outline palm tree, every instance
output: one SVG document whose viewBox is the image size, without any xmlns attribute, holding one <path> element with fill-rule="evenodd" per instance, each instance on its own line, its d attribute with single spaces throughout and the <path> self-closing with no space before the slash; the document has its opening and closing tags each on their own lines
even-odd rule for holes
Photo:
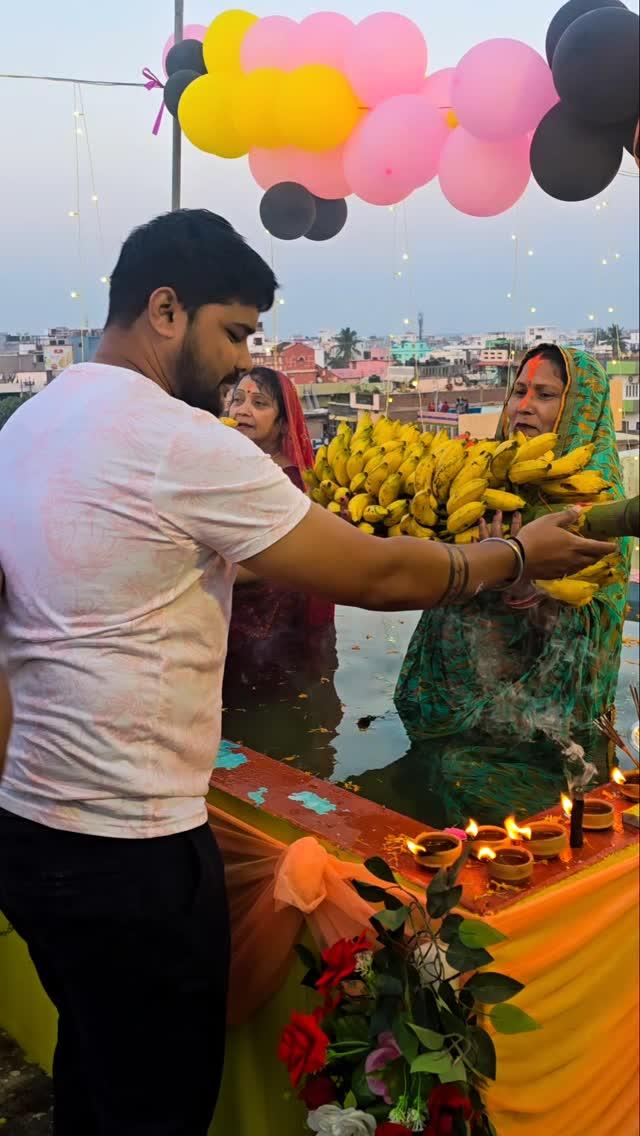
<svg viewBox="0 0 640 1136">
<path fill-rule="evenodd" d="M 624 342 L 628 336 L 628 332 L 619 325 L 613 324 L 607 329 L 602 331 L 599 338 L 600 343 L 609 344 L 613 347 L 615 355 L 619 357 L 625 351 Z"/>
<path fill-rule="evenodd" d="M 361 354 L 359 347 L 360 343 L 357 332 L 349 327 L 341 329 L 336 338 L 332 354 L 330 360 L 330 364 L 335 366 L 342 367 L 346 366 L 355 358 Z"/>
</svg>

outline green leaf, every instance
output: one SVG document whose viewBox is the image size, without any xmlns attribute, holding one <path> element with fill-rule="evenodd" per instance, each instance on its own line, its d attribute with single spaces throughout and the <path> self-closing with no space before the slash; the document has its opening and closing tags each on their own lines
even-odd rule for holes
<svg viewBox="0 0 640 1136">
<path fill-rule="evenodd" d="M 446 1069 L 438 1075 L 442 1084 L 448 1084 L 457 1082 L 466 1083 L 467 1079 L 467 1071 L 463 1061 L 460 1059 L 454 1062 L 450 1070 Z"/>
<path fill-rule="evenodd" d="M 420 1073 L 431 1073 L 435 1074 L 439 1077 L 446 1075 L 454 1069 L 454 1063 L 449 1054 L 443 1050 L 439 1052 L 432 1052 L 421 1054 L 412 1062 L 411 1069 L 411 1074 Z"/>
<path fill-rule="evenodd" d="M 398 910 L 404 906 L 401 900 L 394 895 L 390 892 L 387 892 L 384 900 L 385 906 L 388 910 Z"/>
<path fill-rule="evenodd" d="M 354 1092 L 352 1090 L 347 1093 L 345 1098 L 343 1107 L 346 1109 L 353 1108 L 357 1108 L 358 1104 L 358 1101 Z"/>
<path fill-rule="evenodd" d="M 444 869 L 439 869 L 427 887 L 426 892 L 427 897 L 447 891 L 449 889 L 449 885 L 446 870 Z"/>
<path fill-rule="evenodd" d="M 473 949 L 489 947 L 506 940 L 506 936 L 489 925 L 479 920 L 465 920 L 461 921 L 458 930 L 458 934 L 461 941 L 465 946 Z"/>
<path fill-rule="evenodd" d="M 341 1042 L 348 1041 L 356 1044 L 361 1042 L 364 1043 L 369 1043 L 369 1024 L 368 1019 L 361 1015 L 357 1016 L 352 1015 L 345 1017 L 341 1016 L 336 1019 L 334 1028 L 335 1030 L 336 1041 Z"/>
<path fill-rule="evenodd" d="M 402 906 L 396 910 L 385 910 L 376 914 L 375 918 L 378 923 L 386 929 L 390 931 L 394 931 L 403 926 L 410 913 L 410 909 L 406 906 Z"/>
<path fill-rule="evenodd" d="M 439 933 L 439 937 L 443 943 L 448 944 L 452 942 L 454 938 L 458 935 L 460 926 L 464 921 L 462 916 L 455 914 L 449 914 L 443 921 Z"/>
<path fill-rule="evenodd" d="M 392 870 L 385 860 L 380 857 L 375 856 L 366 860 L 364 865 L 370 873 L 378 878 L 391 883 L 395 883 L 396 881 Z"/>
<path fill-rule="evenodd" d="M 488 1080 L 495 1080 L 496 1074 L 496 1052 L 492 1038 L 483 1028 L 473 1028 L 468 1032 L 472 1045 L 470 1060 L 473 1067 L 481 1076 Z"/>
<path fill-rule="evenodd" d="M 383 973 L 376 976 L 376 989 L 379 994 L 389 997 L 401 997 L 403 993 L 403 984 L 401 980 L 393 975 L 388 973 Z"/>
<path fill-rule="evenodd" d="M 444 1045 L 444 1039 L 443 1035 L 433 1030 L 424 1028 L 417 1025 L 409 1021 L 408 1026 L 415 1034 L 425 1048 L 431 1051 L 437 1051 L 442 1049 Z"/>
<path fill-rule="evenodd" d="M 454 940 L 448 947 L 446 957 L 448 963 L 454 970 L 465 973 L 487 965 L 493 961 L 492 955 L 483 948 L 473 949 L 469 948 L 460 941 Z"/>
<path fill-rule="evenodd" d="M 387 893 L 383 888 L 355 879 L 351 881 L 354 888 L 361 898 L 369 902 L 375 903 L 384 902 Z"/>
<path fill-rule="evenodd" d="M 442 891 L 439 890 L 432 893 L 427 892 L 427 910 L 429 915 L 434 919 L 441 918 L 459 904 L 462 895 L 463 887 L 459 885 Z"/>
<path fill-rule="evenodd" d="M 440 1029 L 440 1016 L 437 1002 L 433 991 L 429 988 L 421 988 L 415 991 L 412 1001 L 413 1018 L 415 1022 L 424 1028 L 432 1029 L 438 1033 Z"/>
<path fill-rule="evenodd" d="M 317 969 L 318 965 L 318 960 L 311 950 L 302 944 L 299 943 L 295 945 L 294 949 L 298 957 L 304 966 L 309 970 Z"/>
<path fill-rule="evenodd" d="M 477 1002 L 488 1004 L 495 1004 L 504 1002 L 512 998 L 523 989 L 523 984 L 512 978 L 497 972 L 485 972 L 474 976 L 465 984 L 465 989 L 472 993 Z"/>
<path fill-rule="evenodd" d="M 462 868 L 469 858 L 471 847 L 469 843 L 463 845 L 460 855 L 455 862 L 446 870 L 447 876 L 447 881 L 449 888 L 454 886 Z"/>
<path fill-rule="evenodd" d="M 417 1038 L 410 1027 L 410 1023 L 407 1014 L 399 1014 L 394 1021 L 392 1032 L 396 1042 L 405 1060 L 410 1064 L 417 1057 L 419 1050 L 419 1046 Z"/>
<path fill-rule="evenodd" d="M 510 1004 L 502 1004 L 496 1006 L 491 1015 L 491 1021 L 497 1032 L 504 1034 L 515 1034 L 533 1031 L 540 1029 L 540 1025 L 520 1008 Z"/>
</svg>

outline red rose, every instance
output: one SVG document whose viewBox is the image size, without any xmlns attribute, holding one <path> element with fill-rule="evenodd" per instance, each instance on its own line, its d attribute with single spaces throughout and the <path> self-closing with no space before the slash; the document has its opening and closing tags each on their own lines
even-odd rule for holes
<svg viewBox="0 0 640 1136">
<path fill-rule="evenodd" d="M 411 1131 L 402 1125 L 391 1122 L 384 1122 L 383 1124 L 378 1126 L 376 1130 L 376 1136 L 412 1136 Z"/>
<path fill-rule="evenodd" d="M 294 1011 L 290 1021 L 283 1031 L 278 1050 L 278 1057 L 287 1067 L 293 1087 L 297 1087 L 303 1075 L 318 1073 L 325 1065 L 329 1039 L 319 1026 L 316 1016 L 300 1014 Z"/>
<path fill-rule="evenodd" d="M 338 1094 L 334 1083 L 329 1077 L 320 1075 L 310 1077 L 299 1094 L 299 1099 L 305 1104 L 309 1111 L 313 1111 L 324 1105 L 334 1103 L 338 1098 Z"/>
<path fill-rule="evenodd" d="M 436 1086 L 430 1095 L 428 1104 L 430 1116 L 430 1121 L 423 1136 L 449 1136 L 453 1131 L 454 1114 L 461 1111 L 465 1122 L 471 1118 L 473 1110 L 470 1100 L 453 1084 Z"/>
<path fill-rule="evenodd" d="M 325 993 L 330 989 L 335 987 L 355 973 L 357 954 L 370 949 L 366 933 L 353 940 L 341 939 L 322 953 L 322 960 L 324 965 L 322 973 L 316 984 L 316 988 L 321 992 Z"/>
</svg>

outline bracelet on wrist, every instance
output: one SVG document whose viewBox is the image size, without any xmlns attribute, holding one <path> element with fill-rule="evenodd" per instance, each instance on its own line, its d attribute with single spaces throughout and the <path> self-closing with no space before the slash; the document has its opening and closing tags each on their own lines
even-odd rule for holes
<svg viewBox="0 0 640 1136">
<path fill-rule="evenodd" d="M 496 591 L 507 591 L 516 585 L 522 580 L 525 570 L 525 557 L 521 542 L 514 538 L 488 537 L 482 544 L 495 543 L 499 543 L 510 548 L 514 555 L 516 562 L 516 574 L 501 585 L 493 585 L 491 590 Z"/>
</svg>

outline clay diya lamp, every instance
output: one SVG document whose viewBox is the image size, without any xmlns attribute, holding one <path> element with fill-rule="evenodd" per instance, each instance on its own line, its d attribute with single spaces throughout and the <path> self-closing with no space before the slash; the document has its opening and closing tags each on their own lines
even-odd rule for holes
<svg viewBox="0 0 640 1136">
<path fill-rule="evenodd" d="M 613 805 L 607 801 L 595 798 L 585 798 L 584 804 L 583 829 L 594 831 L 610 829 L 614 826 L 615 812 Z"/>
<path fill-rule="evenodd" d="M 500 826 L 486 825 L 479 825 L 471 818 L 465 832 L 470 843 L 471 855 L 477 859 L 482 848 L 489 848 L 494 851 L 509 848 L 512 844 L 505 828 Z"/>
<path fill-rule="evenodd" d="M 420 867 L 437 870 L 452 865 L 460 856 L 462 849 L 462 842 L 458 837 L 450 833 L 435 831 L 431 832 L 424 832 L 417 836 L 415 841 L 407 840 L 408 849 Z"/>
<path fill-rule="evenodd" d="M 490 878 L 496 881 L 513 884 L 521 884 L 530 880 L 533 874 L 534 859 L 531 853 L 527 848 L 519 847 L 509 847 L 495 851 L 487 846 L 479 849 L 477 859 L 487 862 Z"/>
<path fill-rule="evenodd" d="M 618 787 L 619 792 L 628 799 L 637 803 L 640 799 L 640 775 L 638 771 L 623 771 L 616 767 L 611 774 L 612 780 Z"/>
<path fill-rule="evenodd" d="M 527 848 L 536 859 L 548 859 L 558 857 L 568 847 L 568 838 L 566 830 L 562 823 L 558 821 L 548 820 L 550 821 L 535 821 L 530 824 L 531 837 L 527 842 Z"/>
</svg>

